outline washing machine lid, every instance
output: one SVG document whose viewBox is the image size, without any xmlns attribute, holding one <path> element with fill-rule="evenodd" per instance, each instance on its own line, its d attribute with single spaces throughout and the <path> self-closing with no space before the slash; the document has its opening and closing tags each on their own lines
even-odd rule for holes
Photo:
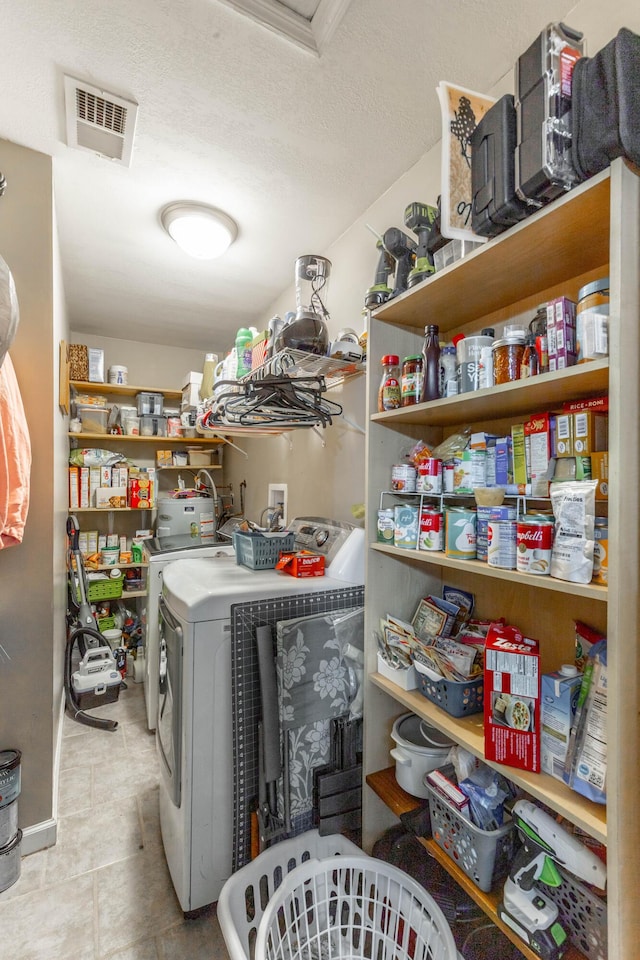
<svg viewBox="0 0 640 960">
<path fill-rule="evenodd" d="M 163 537 L 150 538 L 144 541 L 144 548 L 149 560 L 160 557 L 164 560 L 177 559 L 189 551 L 197 551 L 199 556 L 206 556 L 213 557 L 223 555 L 234 557 L 235 555 L 232 543 L 229 539 L 215 534 L 211 537 L 192 536 L 188 534 L 179 534 Z"/>
<path fill-rule="evenodd" d="M 298 593 L 320 592 L 346 587 L 346 582 L 329 577 L 295 578 L 288 574 L 273 570 L 254 571 L 244 566 L 218 559 L 197 558 L 193 559 L 178 559 L 168 564 L 163 570 L 163 595 L 171 610 L 182 622 L 192 623 L 229 618 L 232 604 L 292 595 Z"/>
</svg>

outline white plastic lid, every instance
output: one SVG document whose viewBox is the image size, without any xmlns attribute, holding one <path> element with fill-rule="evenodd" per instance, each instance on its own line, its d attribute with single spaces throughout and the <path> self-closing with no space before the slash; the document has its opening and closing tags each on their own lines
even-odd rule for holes
<svg viewBox="0 0 640 960">
<path fill-rule="evenodd" d="M 563 664 L 561 667 L 559 672 L 564 676 L 570 677 L 574 677 L 578 675 L 578 670 L 576 666 L 572 664 Z"/>
</svg>

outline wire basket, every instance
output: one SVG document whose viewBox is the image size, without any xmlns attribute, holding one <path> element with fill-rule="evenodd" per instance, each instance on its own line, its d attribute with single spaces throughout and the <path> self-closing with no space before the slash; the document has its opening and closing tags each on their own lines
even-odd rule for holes
<svg viewBox="0 0 640 960">
<path fill-rule="evenodd" d="M 294 548 L 295 537 L 293 533 L 274 534 L 267 537 L 258 532 L 244 532 L 234 531 L 233 536 L 233 543 L 236 555 L 236 562 L 255 570 L 274 569 L 282 551 L 288 551 Z"/>
<path fill-rule="evenodd" d="M 364 960 L 372 957 L 376 960 L 457 960 L 457 951 L 451 930 L 440 908 L 426 890 L 404 871 L 377 859 L 361 855 L 307 861 L 289 873 L 265 909 L 256 938 L 256 960 Z"/>
<path fill-rule="evenodd" d="M 362 854 L 361 850 L 353 843 L 341 835 L 320 836 L 317 830 L 312 830 L 275 844 L 232 875 L 225 883 L 218 900 L 217 915 L 231 960 L 253 960 L 258 927 L 268 902 L 288 873 L 309 859 Z"/>
<path fill-rule="evenodd" d="M 473 824 L 442 798 L 425 778 L 425 786 L 428 792 L 429 809 L 433 839 L 480 889 L 487 892 L 507 875 L 514 854 L 514 823 L 510 820 L 494 831 L 485 831 Z"/>
</svg>

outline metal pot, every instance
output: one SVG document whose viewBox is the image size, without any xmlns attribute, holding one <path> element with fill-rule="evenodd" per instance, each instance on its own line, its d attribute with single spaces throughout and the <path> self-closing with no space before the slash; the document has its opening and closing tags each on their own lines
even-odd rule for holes
<svg viewBox="0 0 640 960">
<path fill-rule="evenodd" d="M 429 795 L 423 779 L 427 773 L 443 765 L 454 742 L 445 735 L 413 713 L 407 713 L 398 718 L 393 725 L 391 736 L 397 746 L 389 752 L 396 762 L 396 781 L 405 791 L 416 797 L 426 799 Z"/>
</svg>

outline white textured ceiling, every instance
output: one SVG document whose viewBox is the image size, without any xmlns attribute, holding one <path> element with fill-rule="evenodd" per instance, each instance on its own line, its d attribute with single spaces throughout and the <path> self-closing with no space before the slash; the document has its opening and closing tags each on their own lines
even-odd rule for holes
<svg viewBox="0 0 640 960">
<path fill-rule="evenodd" d="M 24 0 L 4 6 L 0 39 L 0 137 L 52 155 L 65 289 L 72 329 L 88 333 L 220 351 L 229 345 L 238 326 L 255 322 L 292 281 L 294 260 L 300 253 L 321 253 L 439 138 L 440 118 L 435 86 L 443 78 L 483 92 L 512 69 L 515 58 L 547 22 L 566 16 L 570 0 L 363 0 L 353 0 L 319 58 L 305 51 L 217 0 Z M 131 168 L 66 147 L 63 89 L 65 72 L 140 104 Z M 224 210 L 239 223 L 239 239 L 219 261 L 195 261 L 182 254 L 159 226 L 159 210 L 170 201 L 196 199 Z"/>
</svg>

